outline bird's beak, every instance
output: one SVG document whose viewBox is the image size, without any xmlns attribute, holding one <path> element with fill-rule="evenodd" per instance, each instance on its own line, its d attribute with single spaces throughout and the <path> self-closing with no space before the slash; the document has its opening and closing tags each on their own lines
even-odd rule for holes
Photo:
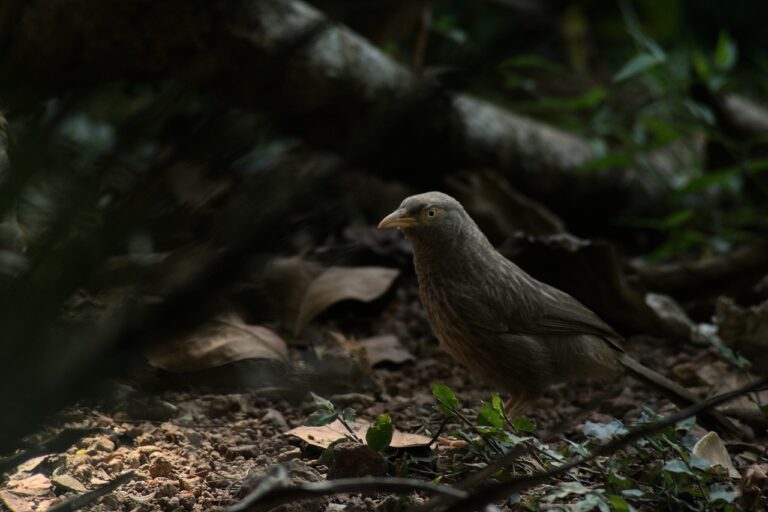
<svg viewBox="0 0 768 512">
<path fill-rule="evenodd" d="M 401 208 L 393 212 L 382 219 L 378 225 L 378 229 L 399 228 L 404 228 L 411 227 L 417 224 L 417 220 L 406 213 L 405 209 Z"/>
</svg>

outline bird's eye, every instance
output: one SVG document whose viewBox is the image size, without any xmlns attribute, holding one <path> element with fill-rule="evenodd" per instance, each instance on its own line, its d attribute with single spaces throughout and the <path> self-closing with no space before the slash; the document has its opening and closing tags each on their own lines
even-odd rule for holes
<svg viewBox="0 0 768 512">
<path fill-rule="evenodd" d="M 437 210 L 433 208 L 431 208 L 427 211 L 427 215 L 430 217 L 432 217 L 436 216 L 437 212 Z"/>
</svg>

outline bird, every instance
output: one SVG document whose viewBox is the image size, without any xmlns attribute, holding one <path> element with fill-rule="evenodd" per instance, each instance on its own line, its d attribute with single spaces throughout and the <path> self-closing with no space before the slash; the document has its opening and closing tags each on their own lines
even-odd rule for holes
<svg viewBox="0 0 768 512">
<path fill-rule="evenodd" d="M 495 388 L 509 395 L 505 408 L 512 415 L 525 410 L 555 384 L 613 379 L 627 372 L 664 392 L 679 405 L 686 406 L 697 402 L 698 398 L 687 389 L 639 362 L 624 351 L 623 337 L 591 310 L 567 293 L 536 279 L 498 252 L 458 201 L 445 193 L 433 191 L 407 197 L 398 208 L 380 221 L 378 229 L 399 228 L 412 245 L 414 265 L 421 301 L 433 332 L 449 355 L 475 375 L 484 379 Z M 703 418 L 711 428 L 727 432 L 738 431 L 732 423 L 715 411 L 710 411 Z"/>
</svg>

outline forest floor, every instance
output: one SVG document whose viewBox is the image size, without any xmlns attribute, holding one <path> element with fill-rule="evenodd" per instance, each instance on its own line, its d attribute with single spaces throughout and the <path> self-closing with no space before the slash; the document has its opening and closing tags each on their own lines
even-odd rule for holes
<svg viewBox="0 0 768 512">
<path fill-rule="evenodd" d="M 298 400 L 280 399 L 274 389 L 218 393 L 197 390 L 192 377 L 187 390 L 163 389 L 162 378 L 144 390 L 114 383 L 112 394 L 130 393 L 134 398 L 76 405 L 57 416 L 39 437 L 47 437 L 65 428 L 98 428 L 62 451 L 44 453 L 23 463 L 0 488 L 0 509 L 21 512 L 44 510 L 67 498 L 101 486 L 131 469 L 134 479 L 86 506 L 85 511 L 204 511 L 232 505 L 241 500 L 281 464 L 286 470 L 284 476 L 293 484 L 326 480 L 330 465 L 344 466 L 344 461 L 328 462 L 321 449 L 287 432 L 301 425 L 318 407 L 307 394 Z M 376 312 L 377 318 L 329 319 L 338 328 L 368 325 L 370 335 L 393 332 L 414 358 L 402 364 L 379 363 L 362 379 L 368 382 L 324 397 L 340 408 L 351 408 L 359 419 L 374 421 L 381 414 L 390 413 L 396 431 L 432 437 L 443 420 L 432 394 L 433 383 L 440 382 L 452 388 L 460 400 L 459 412 L 473 420 L 494 391 L 451 360 L 430 335 L 415 292 L 415 281 L 406 277 L 398 283 L 399 291 L 384 298 L 385 304 L 362 311 Z M 626 425 L 634 424 L 650 410 L 665 415 L 675 407 L 633 379 L 625 377 L 607 383 L 554 387 L 526 413 L 535 426 L 533 435 L 554 450 L 564 452 L 571 443 L 584 443 L 590 430 L 600 436 L 616 418 Z M 627 350 L 647 365 L 673 376 L 702 394 L 710 394 L 715 379 L 721 378 L 724 364 L 712 350 L 638 336 L 628 341 Z M 439 477 L 442 484 L 455 484 L 485 463 L 483 453 L 471 447 L 456 448 L 445 443 L 422 447 L 386 450 L 387 464 L 379 472 L 431 481 Z M 281 510 L 344 511 L 402 510 L 405 504 L 427 500 L 418 494 L 397 498 L 383 494 L 345 494 L 282 505 Z M 543 486 L 536 487 L 499 506 L 503 510 L 523 510 L 552 507 L 557 500 L 538 501 L 558 482 L 582 482 L 589 491 L 600 480 L 594 469 L 586 468 Z M 739 473 L 759 459 L 745 442 L 746 449 L 735 450 L 734 463 Z M 441 432 L 445 439 L 456 439 L 456 431 L 467 428 L 453 417 Z M 528 471 L 535 462 L 529 457 L 512 471 Z M 355 469 L 335 467 L 336 476 L 355 476 Z M 354 457 L 350 464 L 360 472 L 367 462 Z M 562 495 L 561 504 L 580 496 L 586 491 Z M 696 425 L 691 432 L 698 437 L 707 432 Z"/>
</svg>

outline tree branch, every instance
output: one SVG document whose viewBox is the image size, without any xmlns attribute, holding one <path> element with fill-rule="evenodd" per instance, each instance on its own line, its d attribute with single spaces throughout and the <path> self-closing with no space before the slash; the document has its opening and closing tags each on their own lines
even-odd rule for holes
<svg viewBox="0 0 768 512">
<path fill-rule="evenodd" d="M 647 211 L 654 196 L 666 185 L 644 178 L 629 168 L 585 173 L 580 169 L 594 157 L 590 145 L 579 137 L 507 111 L 481 99 L 446 91 L 438 84 L 423 80 L 345 27 L 332 24 L 321 12 L 298 0 L 254 0 L 231 3 L 206 2 L 191 4 L 177 0 L 161 2 L 140 1 L 113 5 L 93 0 L 42 0 L 27 7 L 0 63 L 0 82 L 0 92 L 18 107 L 28 100 L 109 80 L 164 79 L 194 64 L 207 66 L 209 77 L 197 86 L 243 106 L 268 113 L 279 126 L 308 140 L 366 162 L 383 173 L 428 182 L 447 171 L 471 167 L 494 167 L 533 197 L 556 199 L 561 212 L 599 221 L 618 211 Z M 292 54 L 275 59 L 285 45 L 316 24 L 328 25 L 315 39 Z"/>
</svg>

